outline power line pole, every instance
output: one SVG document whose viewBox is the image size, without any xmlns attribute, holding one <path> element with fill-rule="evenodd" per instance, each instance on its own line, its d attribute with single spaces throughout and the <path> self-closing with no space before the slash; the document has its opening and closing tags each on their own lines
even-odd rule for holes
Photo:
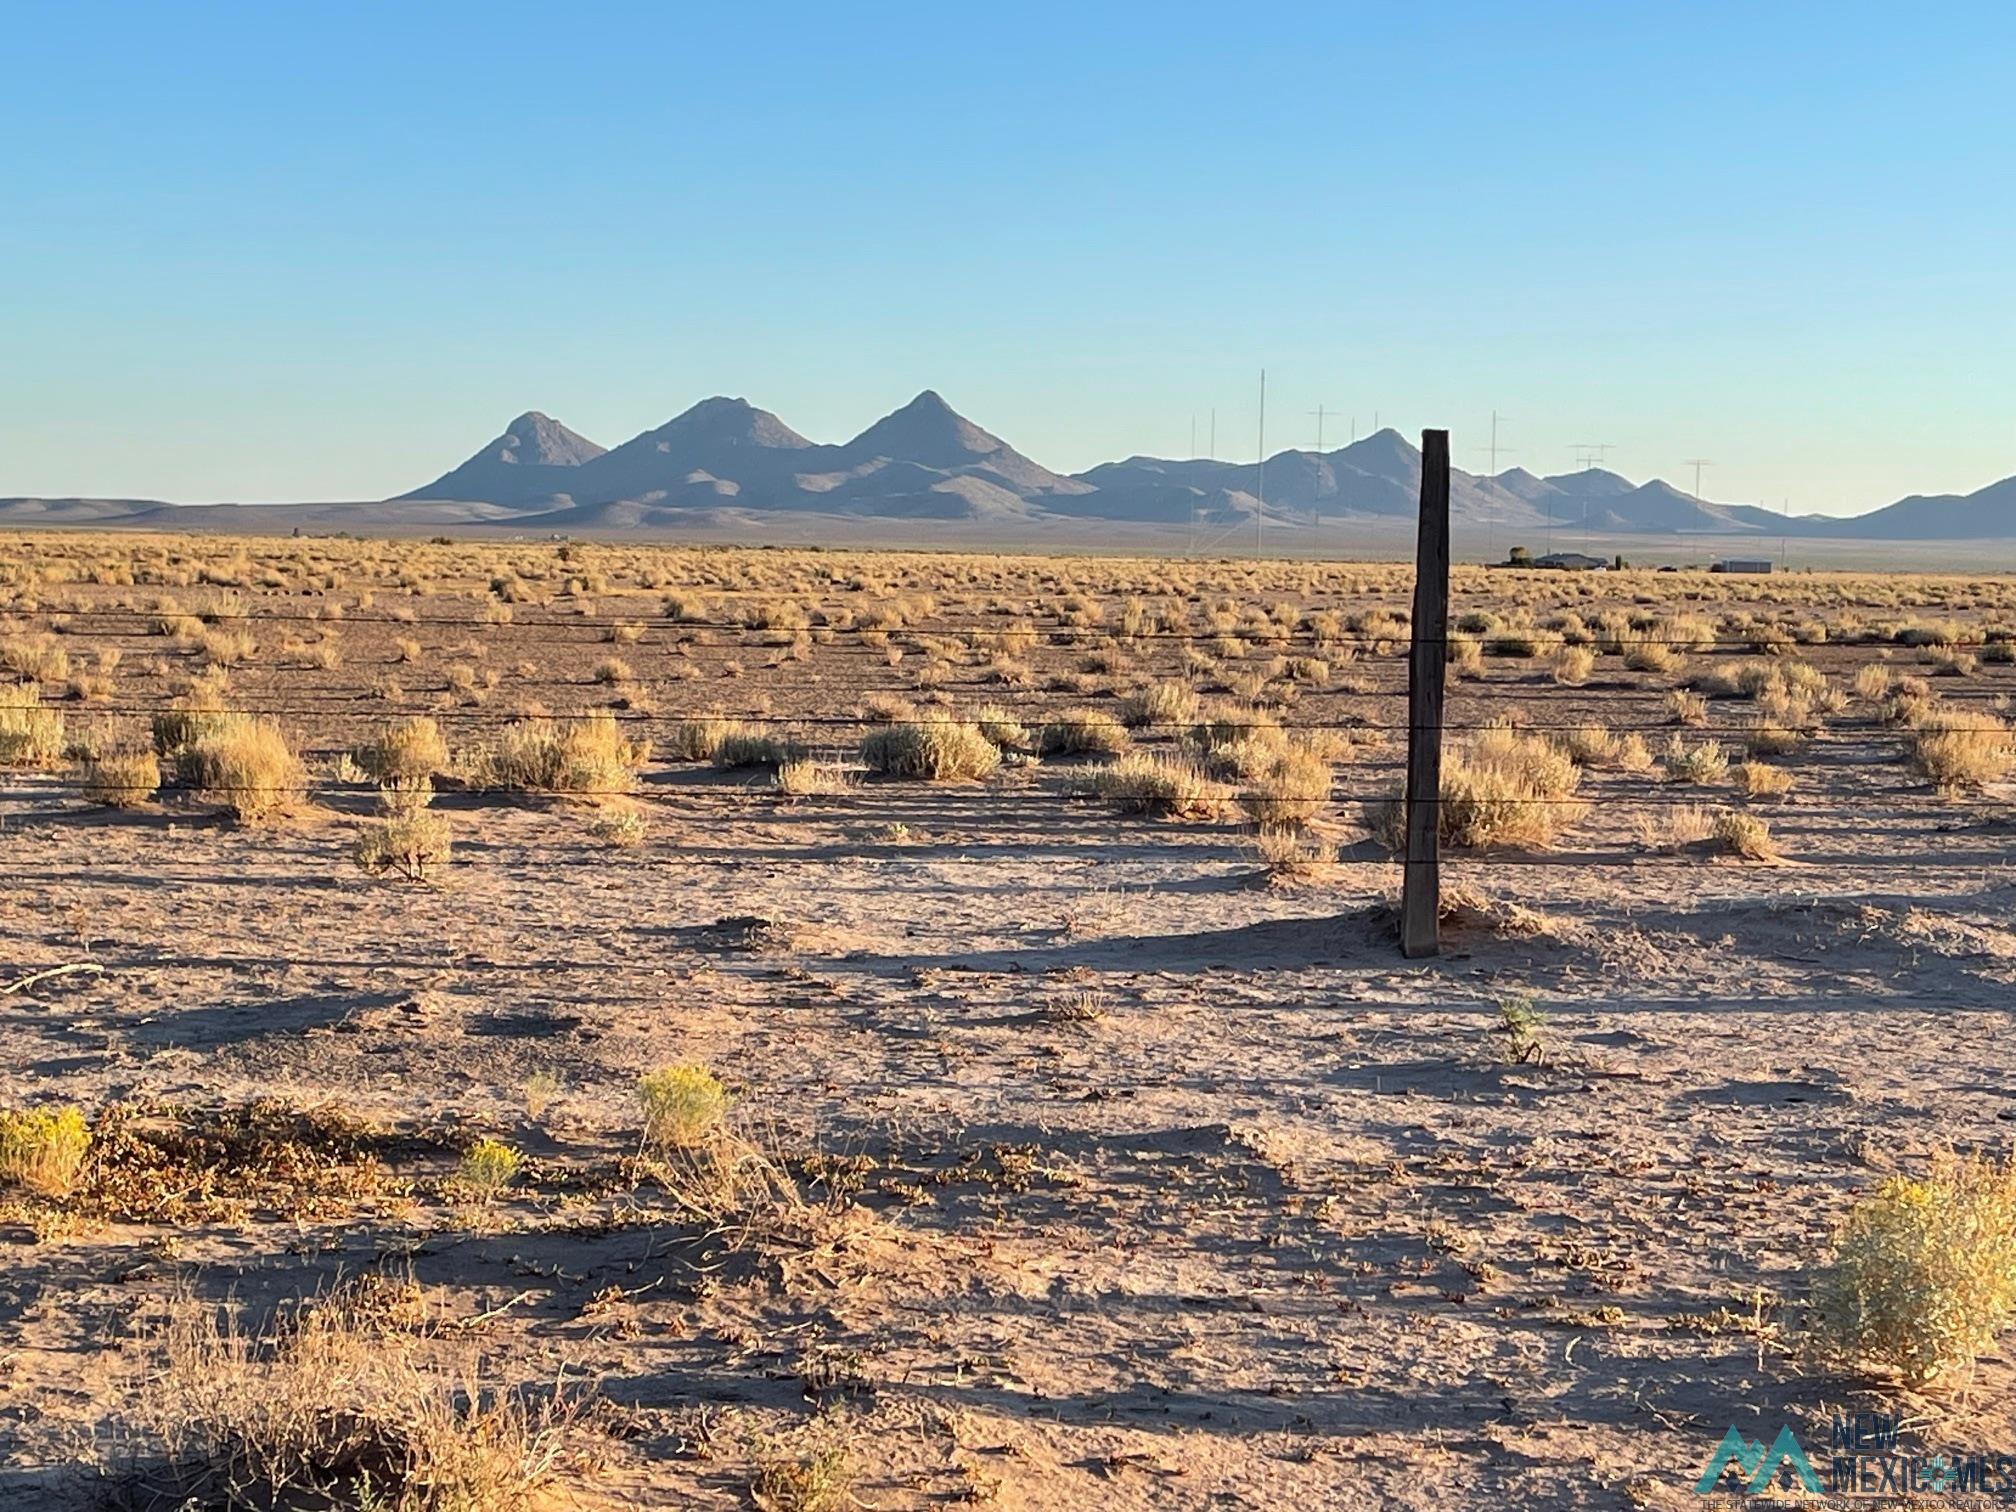
<svg viewBox="0 0 2016 1512">
<path fill-rule="evenodd" d="M 1209 454 L 1212 459 L 1216 459 L 1215 433 L 1216 429 L 1216 411 L 1215 406 L 1210 409 L 1209 437 Z"/>
<path fill-rule="evenodd" d="M 1490 441 L 1487 450 L 1489 454 L 1489 477 L 1495 480 L 1498 472 L 1498 457 L 1502 451 L 1509 453 L 1510 447 L 1501 447 L 1498 438 L 1498 430 L 1501 420 L 1509 421 L 1509 417 L 1502 417 L 1495 409 L 1491 412 Z M 1486 508 L 1488 546 L 1487 560 L 1496 561 L 1495 534 L 1495 513 Z"/>
<path fill-rule="evenodd" d="M 1258 450 L 1256 529 L 1256 562 L 1264 551 L 1265 475 L 1266 454 L 1265 449 L 1266 375 L 1264 368 L 1260 371 L 1259 392 Z"/>
<path fill-rule="evenodd" d="M 1340 412 L 1330 411 L 1320 404 L 1315 411 L 1307 412 L 1317 420 L 1316 439 L 1316 451 L 1319 456 L 1323 453 L 1323 442 L 1326 417 L 1338 417 Z"/>
<path fill-rule="evenodd" d="M 1695 459 L 1683 459 L 1683 465 L 1693 466 L 1695 473 L 1695 484 L 1693 494 L 1696 503 L 1702 503 L 1701 482 L 1702 471 L 1705 467 L 1716 465 L 1709 459 L 1693 458 Z"/>
</svg>

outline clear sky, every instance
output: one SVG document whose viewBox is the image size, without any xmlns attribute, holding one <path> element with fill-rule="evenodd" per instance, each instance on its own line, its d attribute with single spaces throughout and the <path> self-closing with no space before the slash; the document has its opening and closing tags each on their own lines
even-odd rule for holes
<svg viewBox="0 0 2016 1512">
<path fill-rule="evenodd" d="M 714 392 L 746 396 L 818 440 L 840 440 L 926 386 L 1044 463 L 1066 470 L 1137 452 L 1183 455 L 1215 405 L 1220 455 L 1253 454 L 1258 369 L 1269 369 L 1268 449 L 1312 442 L 1320 403 L 1330 445 L 1351 425 L 1450 426 L 1459 464 L 1482 470 L 1491 409 L 1506 413 L 1501 464 L 1564 471 L 1582 442 L 1611 443 L 1610 466 L 1692 484 L 1683 458 L 1707 457 L 1710 497 L 1843 512 L 2016 474 L 2016 6 L 1724 3 L 858 5 L 134 3 L 7 0 L 0 21 L 0 492 L 198 499 L 370 498 L 424 483 L 534 407 L 611 446 Z"/>
</svg>

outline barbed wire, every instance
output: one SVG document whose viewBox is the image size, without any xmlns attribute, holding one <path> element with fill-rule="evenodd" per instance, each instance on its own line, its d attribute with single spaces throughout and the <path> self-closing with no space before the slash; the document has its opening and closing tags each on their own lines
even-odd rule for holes
<svg viewBox="0 0 2016 1512">
<path fill-rule="evenodd" d="M 1053 637 L 1075 644 L 1090 636 L 1119 642 L 1148 640 L 1184 642 L 1239 638 L 1260 646 L 1284 643 L 1402 645 L 1415 642 L 1404 619 L 1389 629 L 1318 630 L 1303 624 L 1257 633 L 1252 621 L 1220 628 L 1131 630 L 1107 625 L 960 623 L 906 624 L 892 626 L 810 622 L 800 625 L 766 625 L 727 620 L 653 619 L 644 627 L 671 633 L 700 632 L 777 636 L 818 633 L 897 636 Z M 2016 641 L 2016 624 L 1998 637 L 1987 632 L 2005 627 L 1984 627 L 1981 639 L 1945 638 L 1920 643 L 1867 639 L 1802 641 L 1781 624 L 1759 628 L 1757 632 L 1723 631 L 1708 637 L 1572 632 L 1512 623 L 1472 632 L 1456 629 L 1441 637 L 1421 637 L 1419 645 L 1469 644 L 1502 636 L 1531 636 L 1545 642 L 1596 648 L 1613 644 L 1767 653 L 1878 646 L 1922 650 L 1973 650 Z M 603 632 L 613 625 L 639 623 L 634 617 L 557 616 L 495 620 L 474 617 L 315 612 L 89 608 L 25 610 L 0 606 L 0 611 L 50 619 L 195 619 L 207 624 L 272 622 L 317 624 L 333 628 L 348 624 L 427 625 L 479 630 L 575 628 Z M 151 626 L 128 633 L 143 638 L 174 638 Z M 1761 638 L 1775 628 L 1784 638 Z"/>
</svg>

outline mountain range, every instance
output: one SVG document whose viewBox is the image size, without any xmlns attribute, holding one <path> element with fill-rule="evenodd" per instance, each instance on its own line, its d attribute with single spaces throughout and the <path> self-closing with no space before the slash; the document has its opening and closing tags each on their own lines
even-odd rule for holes
<svg viewBox="0 0 2016 1512">
<path fill-rule="evenodd" d="M 742 398 L 712 397 L 610 450 L 536 410 L 519 416 L 469 458 L 431 482 L 378 504 L 175 506 L 151 501 L 0 499 L 0 524 L 331 525 L 384 529 L 462 525 L 548 533 L 726 528 L 790 520 L 979 522 L 1041 539 L 1046 527 L 1148 526 L 1205 546 L 1246 526 L 1298 532 L 1382 521 L 1397 527 L 1417 510 L 1422 458 L 1417 448 L 1390 427 L 1331 451 L 1284 450 L 1259 461 L 1131 457 L 1072 475 L 1056 474 L 952 409 L 929 389 L 842 444 L 818 444 Z M 1861 516 L 1784 515 L 1753 506 L 1702 501 L 1659 478 L 1641 484 L 1599 467 L 1545 477 L 1515 468 L 1489 476 L 1452 471 L 1451 512 L 1459 532 L 1563 530 L 1585 534 L 1928 541 L 2016 538 L 2016 476 L 1967 495 L 1914 496 Z"/>
</svg>

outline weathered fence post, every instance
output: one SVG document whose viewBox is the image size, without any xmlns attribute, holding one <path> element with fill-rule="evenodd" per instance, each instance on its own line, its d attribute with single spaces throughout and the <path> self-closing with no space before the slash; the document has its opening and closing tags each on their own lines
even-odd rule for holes
<svg viewBox="0 0 2016 1512">
<path fill-rule="evenodd" d="M 1422 435 L 1422 473 L 1409 685 L 1409 747 L 1406 795 L 1406 848 L 1401 917 L 1401 939 L 1404 956 L 1415 959 L 1439 954 L 1439 852 L 1442 738 L 1449 624 L 1450 502 L 1449 436 L 1446 430 L 1425 430 Z"/>
</svg>

